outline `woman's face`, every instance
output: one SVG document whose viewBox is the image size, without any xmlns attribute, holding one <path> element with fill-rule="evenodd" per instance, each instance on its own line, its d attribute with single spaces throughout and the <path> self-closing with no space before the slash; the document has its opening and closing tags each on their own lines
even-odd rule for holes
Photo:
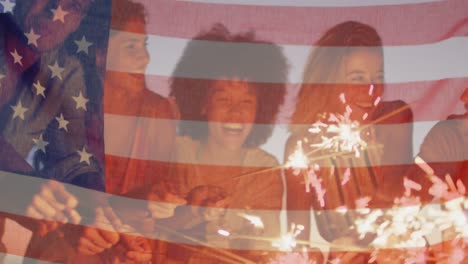
<svg viewBox="0 0 468 264">
<path fill-rule="evenodd" d="M 145 78 L 144 74 L 149 62 L 149 56 L 146 45 L 147 39 L 145 28 L 145 24 L 140 19 L 132 19 L 126 24 L 124 28 L 118 31 L 114 31 L 110 38 L 107 53 L 107 63 L 106 67 L 109 71 L 106 76 L 106 81 L 114 87 L 122 87 L 129 88 L 133 87 L 139 89 L 143 88 L 145 85 Z"/>
<path fill-rule="evenodd" d="M 36 0 L 27 13 L 24 22 L 25 32 L 29 32 L 32 28 L 36 34 L 41 35 L 37 42 L 37 49 L 42 52 L 51 50 L 63 44 L 67 37 L 76 30 L 79 26 L 83 17 L 85 16 L 92 0 Z M 62 15 L 64 14 L 62 23 L 59 11 L 55 17 L 53 11 L 53 10 L 63 11 Z"/>
<path fill-rule="evenodd" d="M 370 114 L 375 107 L 375 105 L 377 98 L 382 96 L 383 90 L 383 81 L 384 77 L 383 66 L 383 57 L 381 51 L 373 48 L 356 48 L 346 56 L 344 63 L 344 84 L 345 82 L 344 92 L 346 97 L 346 101 L 351 107 L 355 115 L 354 118 L 362 118 L 362 114 L 366 113 Z"/>
<path fill-rule="evenodd" d="M 212 89 L 209 91 L 206 102 L 206 107 L 202 109 L 202 113 L 207 116 L 208 126 L 208 141 L 212 141 L 224 148 L 231 150 L 237 150 L 242 147 L 251 131 L 256 118 L 257 104 L 257 97 L 255 91 L 249 86 L 247 82 L 234 80 L 228 81 L 221 80 L 216 82 Z"/>
</svg>

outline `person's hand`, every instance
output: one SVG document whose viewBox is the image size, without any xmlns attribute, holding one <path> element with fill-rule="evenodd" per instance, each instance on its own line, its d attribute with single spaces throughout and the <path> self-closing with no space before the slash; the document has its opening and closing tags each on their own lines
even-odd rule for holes
<svg viewBox="0 0 468 264">
<path fill-rule="evenodd" d="M 152 218 L 159 219 L 164 218 L 168 218 L 174 215 L 175 208 L 180 205 L 186 204 L 186 200 L 176 195 L 169 192 L 165 192 L 162 194 L 158 194 L 153 192 L 148 195 L 148 210 L 150 211 Z"/>
<path fill-rule="evenodd" d="M 30 204 L 26 209 L 26 216 L 33 217 L 33 218 L 47 220 L 39 222 L 37 233 L 42 236 L 49 232 L 56 230 L 60 223 L 67 223 L 78 224 L 81 220 L 81 216 L 75 209 L 78 204 L 78 200 L 71 194 L 67 191 L 62 183 L 51 180 L 42 185 L 40 192 L 34 195 Z"/>
<path fill-rule="evenodd" d="M 197 206 L 192 209 L 194 214 L 201 215 L 205 220 L 210 221 L 216 221 L 225 213 L 225 209 L 229 206 L 229 202 L 226 197 L 226 193 L 221 188 L 214 186 L 198 186 L 193 189 L 189 194 L 186 202 L 190 205 Z"/>
<path fill-rule="evenodd" d="M 217 202 L 212 201 L 205 204 L 206 208 L 203 209 L 203 215 L 205 220 L 210 221 L 216 221 L 218 220 L 226 213 L 226 209 L 229 205 L 229 200 L 227 199 L 221 199 L 223 200 L 215 201 Z"/>
<path fill-rule="evenodd" d="M 120 237 L 117 231 L 123 226 L 120 220 L 113 211 L 111 207 L 102 208 L 100 207 L 96 209 L 96 215 L 95 224 L 98 228 L 85 226 L 81 228 L 81 233 L 76 246 L 78 252 L 87 255 L 94 255 L 102 252 L 105 250 L 110 248 L 118 242 Z"/>
<path fill-rule="evenodd" d="M 222 188 L 214 186 L 206 185 L 202 185 L 204 186 L 198 186 L 192 189 L 187 196 L 187 202 L 189 205 L 200 206 L 204 206 L 209 204 L 213 204 L 217 202 L 226 198 L 226 194 Z"/>
<path fill-rule="evenodd" d="M 152 252 L 150 242 L 147 238 L 141 236 L 125 234 L 121 236 L 121 241 L 126 251 L 125 255 L 126 259 L 125 263 L 132 262 L 147 262 L 151 261 L 152 257 Z"/>
<path fill-rule="evenodd" d="M 151 262 L 152 256 L 151 245 L 150 240 L 137 233 L 134 228 L 129 225 L 125 224 L 118 230 L 120 234 L 120 240 L 118 244 L 114 247 L 112 249 L 109 254 L 112 260 L 110 261 L 114 264 L 123 263 L 144 263 Z"/>
</svg>

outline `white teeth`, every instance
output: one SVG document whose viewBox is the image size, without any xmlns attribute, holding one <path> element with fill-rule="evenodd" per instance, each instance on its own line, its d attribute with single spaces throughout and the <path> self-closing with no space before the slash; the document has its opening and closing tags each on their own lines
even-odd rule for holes
<svg viewBox="0 0 468 264">
<path fill-rule="evenodd" d="M 239 130 L 243 129 L 243 125 L 239 123 L 227 123 L 223 125 L 224 128 L 231 129 Z"/>
</svg>

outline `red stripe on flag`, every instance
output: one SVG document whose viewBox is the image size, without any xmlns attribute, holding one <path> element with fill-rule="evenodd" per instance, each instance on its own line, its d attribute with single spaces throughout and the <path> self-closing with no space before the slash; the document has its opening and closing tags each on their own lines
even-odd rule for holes
<svg viewBox="0 0 468 264">
<path fill-rule="evenodd" d="M 289 7 L 267 6 L 218 5 L 198 3 L 192 3 L 188 1 L 140 0 L 146 6 L 150 20 L 147 26 L 148 33 L 172 37 L 191 38 L 201 31 L 209 29 L 214 23 L 222 23 L 233 32 L 254 31 L 259 38 L 277 43 L 310 45 L 320 38 L 326 30 L 342 21 L 355 20 L 374 26 L 382 37 L 384 45 L 410 45 L 432 43 L 453 36 L 462 36 L 468 34 L 466 10 L 468 9 L 468 2 L 463 0 L 443 1 L 410 5 L 369 6 L 363 7 Z"/>
<path fill-rule="evenodd" d="M 464 90 L 467 86 L 468 78 L 455 78 L 435 81 L 423 81 L 406 83 L 386 84 L 383 100 L 402 100 L 409 103 L 413 112 L 414 122 L 425 121 L 433 121 L 444 120 L 450 115 L 456 113 L 462 113 L 464 110 L 462 102 L 459 99 Z M 274 123 L 281 124 L 289 124 L 289 119 L 288 114 L 295 110 L 295 95 L 299 91 L 300 85 L 291 83 L 287 85 L 287 96 L 283 107 L 283 111 L 279 113 L 279 119 Z M 164 95 L 168 95 L 170 91 L 170 83 L 171 77 L 150 75 L 147 75 L 146 78 L 150 88 L 157 93 Z M 458 102 L 448 104 L 447 102 Z M 274 85 L 271 89 L 274 90 Z"/>
</svg>

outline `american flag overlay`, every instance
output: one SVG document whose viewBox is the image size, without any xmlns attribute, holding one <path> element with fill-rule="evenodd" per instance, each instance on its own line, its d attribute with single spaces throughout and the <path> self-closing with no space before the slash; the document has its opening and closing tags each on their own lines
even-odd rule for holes
<svg viewBox="0 0 468 264">
<path fill-rule="evenodd" d="M 468 263 L 468 161 L 468 0 L 39 0 L 0 0 L 0 263 L 268 263 L 272 264 L 419 263 Z"/>
</svg>

